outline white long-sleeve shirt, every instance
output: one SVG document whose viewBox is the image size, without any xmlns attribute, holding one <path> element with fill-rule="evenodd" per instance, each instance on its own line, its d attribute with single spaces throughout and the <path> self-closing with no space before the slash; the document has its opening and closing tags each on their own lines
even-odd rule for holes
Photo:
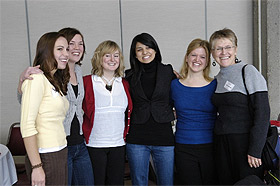
<svg viewBox="0 0 280 186">
<path fill-rule="evenodd" d="M 106 85 L 100 77 L 93 75 L 92 77 L 93 89 L 95 97 L 95 112 L 93 128 L 90 135 L 89 142 L 86 146 L 95 147 L 114 147 L 126 145 L 123 138 L 123 133 L 125 126 L 125 111 L 127 107 L 128 103 L 127 97 L 123 86 L 121 77 L 116 78 L 113 84 L 112 90 L 111 92 L 106 89 L 105 86 Z"/>
</svg>

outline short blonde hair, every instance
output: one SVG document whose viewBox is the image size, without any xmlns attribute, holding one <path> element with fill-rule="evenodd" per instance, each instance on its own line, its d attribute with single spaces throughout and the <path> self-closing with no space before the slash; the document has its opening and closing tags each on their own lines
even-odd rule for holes
<svg viewBox="0 0 280 186">
<path fill-rule="evenodd" d="M 214 48 L 213 48 L 215 44 L 215 42 L 217 39 L 221 39 L 225 38 L 230 40 L 235 47 L 237 47 L 237 37 L 234 32 L 231 29 L 225 28 L 224 29 L 216 31 L 211 35 L 209 40 L 210 46 L 210 47 L 213 51 Z"/>
<path fill-rule="evenodd" d="M 105 54 L 112 53 L 116 51 L 119 51 L 119 66 L 115 71 L 115 76 L 118 77 L 123 77 L 124 73 L 124 66 L 123 55 L 121 51 L 119 46 L 113 41 L 107 40 L 108 41 L 104 41 L 98 45 L 91 60 L 92 66 L 92 74 L 96 75 L 101 77 L 103 74 L 103 69 L 102 65 L 103 61 L 103 57 Z"/>
<path fill-rule="evenodd" d="M 184 59 L 182 67 L 180 71 L 182 78 L 186 78 L 188 73 L 188 69 L 189 67 L 187 62 L 186 61 L 187 58 L 190 53 L 194 50 L 200 47 L 201 47 L 205 50 L 206 54 L 206 59 L 207 63 L 206 67 L 203 71 L 204 78 L 208 81 L 210 81 L 213 79 L 209 77 L 210 71 L 210 46 L 208 41 L 197 38 L 197 39 L 192 40 L 190 44 L 188 46 Z"/>
</svg>

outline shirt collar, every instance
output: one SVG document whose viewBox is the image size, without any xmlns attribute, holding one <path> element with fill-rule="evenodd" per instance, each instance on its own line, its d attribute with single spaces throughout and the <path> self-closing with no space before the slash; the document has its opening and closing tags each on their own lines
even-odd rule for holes
<svg viewBox="0 0 280 186">
<path fill-rule="evenodd" d="M 103 81 L 101 77 L 96 75 L 93 75 L 93 80 L 97 82 L 99 81 Z M 122 82 L 122 77 L 117 77 L 116 76 L 115 81 Z"/>
</svg>

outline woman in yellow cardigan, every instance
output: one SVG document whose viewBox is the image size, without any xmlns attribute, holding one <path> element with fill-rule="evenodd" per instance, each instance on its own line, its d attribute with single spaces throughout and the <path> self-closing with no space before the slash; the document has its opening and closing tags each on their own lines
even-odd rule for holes
<svg viewBox="0 0 280 186">
<path fill-rule="evenodd" d="M 33 80 L 27 80 L 23 82 L 22 89 L 21 126 L 21 131 L 27 152 L 29 161 L 27 161 L 27 164 L 31 165 L 31 182 L 32 186 L 51 185 L 67 185 L 67 148 L 66 135 L 64 131 L 63 123 L 69 104 L 65 96 L 67 91 L 67 84 L 70 78 L 68 66 L 68 43 L 65 37 L 61 34 L 57 32 L 51 32 L 43 35 L 39 40 L 37 44 L 36 54 L 33 65 L 34 66 L 40 65 L 40 69 L 45 73 L 41 74 L 33 74 L 32 76 Z"/>
</svg>

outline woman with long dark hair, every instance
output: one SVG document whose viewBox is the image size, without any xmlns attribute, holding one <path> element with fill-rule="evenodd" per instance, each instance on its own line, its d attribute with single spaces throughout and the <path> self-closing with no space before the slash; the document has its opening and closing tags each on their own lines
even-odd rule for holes
<svg viewBox="0 0 280 186">
<path fill-rule="evenodd" d="M 67 185 L 67 145 L 66 136 L 63 125 L 63 121 L 69 106 L 68 100 L 66 99 L 67 89 L 67 85 L 70 79 L 68 64 L 69 57 L 68 52 L 68 43 L 65 37 L 61 34 L 57 32 L 51 32 L 43 35 L 39 40 L 37 44 L 36 54 L 33 65 L 34 66 L 40 65 L 40 69 L 45 73 L 41 74 L 33 74 L 32 76 L 33 80 L 27 80 L 23 82 L 21 90 L 22 90 L 21 125 L 21 131 L 28 157 L 27 168 L 28 173 L 31 177 L 31 182 L 32 186 L 37 185 Z"/>
<path fill-rule="evenodd" d="M 174 117 L 170 100 L 170 85 L 172 80 L 176 78 L 171 65 L 165 65 L 162 63 L 162 59 L 160 51 L 156 41 L 149 33 L 142 33 L 133 38 L 130 50 L 130 61 L 131 69 L 126 71 L 126 78 L 129 82 L 133 104 L 133 109 L 131 117 L 131 124 L 129 133 L 127 136 L 127 155 L 131 173 L 132 185 L 148 185 L 149 161 L 151 155 L 154 163 L 158 186 L 159 185 L 173 185 L 174 149 L 174 137 L 171 123 L 174 119 Z"/>
<path fill-rule="evenodd" d="M 69 45 L 69 59 L 68 64 L 69 68 L 70 78 L 69 82 L 67 86 L 67 95 L 66 97 L 69 102 L 69 109 L 67 112 L 65 120 L 63 122 L 66 135 L 68 151 L 68 185 L 94 185 L 94 177 L 90 159 L 87 148 L 86 147 L 82 129 L 83 117 L 82 102 L 84 98 L 84 91 L 83 76 L 81 67 L 83 58 L 85 53 L 85 43 L 84 38 L 81 32 L 77 28 L 65 27 L 58 32 L 63 34 L 67 40 Z M 18 92 L 19 93 L 21 92 L 20 88 L 22 83 L 25 79 L 32 79 L 31 74 L 36 73 L 40 73 L 39 65 L 34 67 L 29 67 L 21 74 Z M 20 100 L 20 93 L 19 98 Z"/>
</svg>

